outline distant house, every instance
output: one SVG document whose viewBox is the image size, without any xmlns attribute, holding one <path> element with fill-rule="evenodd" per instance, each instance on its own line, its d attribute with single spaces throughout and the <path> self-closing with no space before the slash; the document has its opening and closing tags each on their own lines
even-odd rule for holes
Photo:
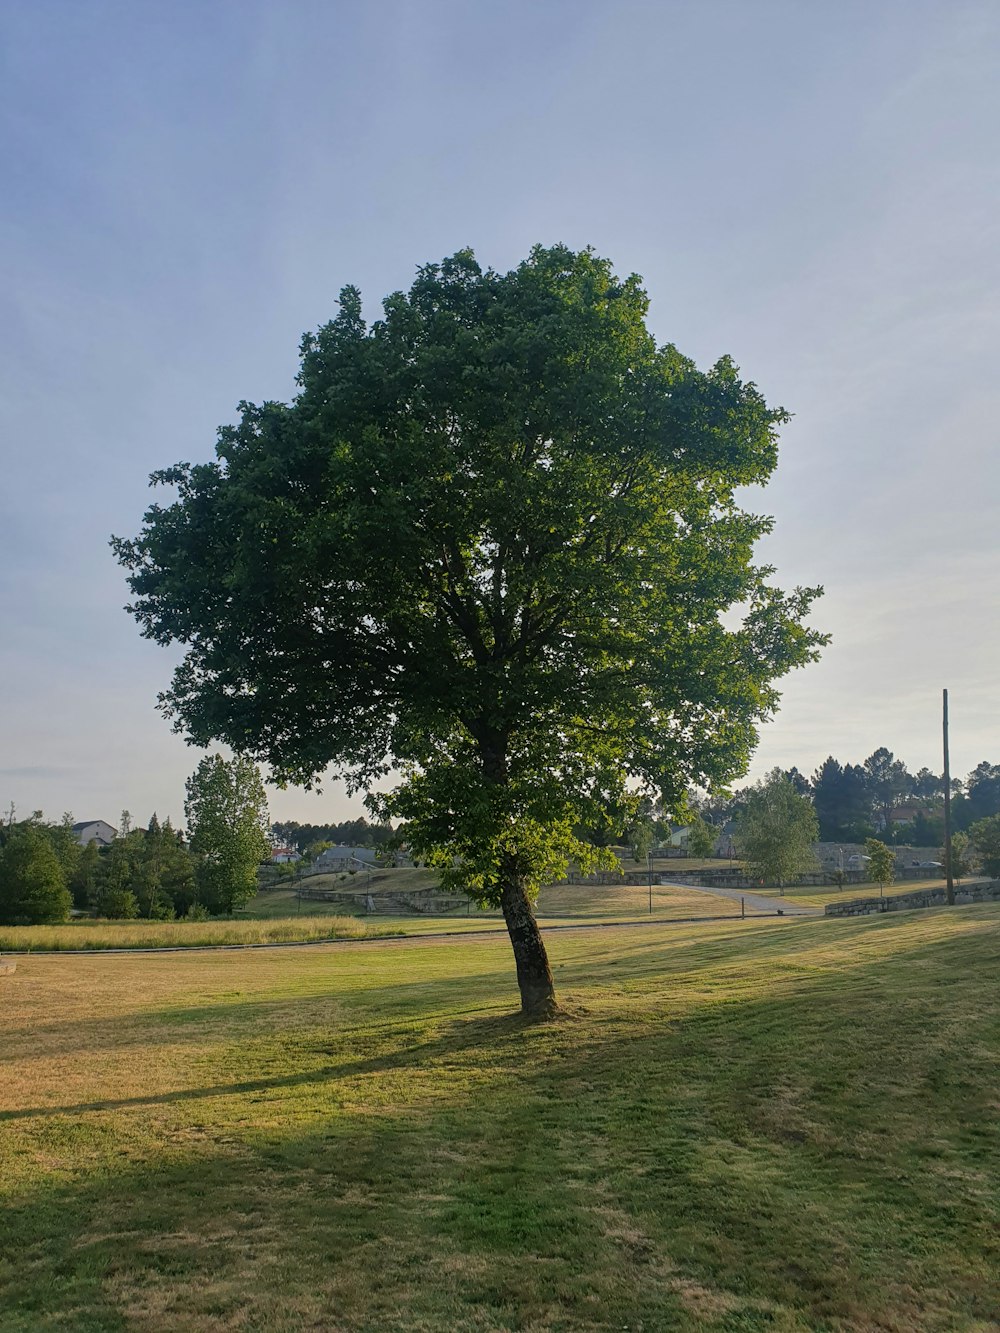
<svg viewBox="0 0 1000 1333">
<path fill-rule="evenodd" d="M 735 825 L 732 821 L 728 821 L 721 827 L 714 827 L 716 838 L 715 845 L 711 854 L 716 857 L 731 855 Z M 687 853 L 690 834 L 690 825 L 673 826 L 670 836 L 669 846 L 680 851 L 682 855 Z"/>
<path fill-rule="evenodd" d="M 376 864 L 376 854 L 371 848 L 344 846 L 334 846 L 323 851 L 317 859 L 315 865 L 331 871 L 343 871 L 363 869 L 369 869 Z"/>
<path fill-rule="evenodd" d="M 85 846 L 95 842 L 99 848 L 109 846 L 114 840 L 116 836 L 116 829 L 105 821 L 100 820 L 78 822 L 72 825 L 72 830 L 81 846 Z"/>
<path fill-rule="evenodd" d="M 298 861 L 300 858 L 300 854 L 295 848 L 285 845 L 276 845 L 271 848 L 270 862 L 276 864 L 281 864 Z"/>
<path fill-rule="evenodd" d="M 927 806 L 915 803 L 904 803 L 891 809 L 889 813 L 889 823 L 901 825 L 911 823 L 921 814 L 927 814 Z"/>
</svg>

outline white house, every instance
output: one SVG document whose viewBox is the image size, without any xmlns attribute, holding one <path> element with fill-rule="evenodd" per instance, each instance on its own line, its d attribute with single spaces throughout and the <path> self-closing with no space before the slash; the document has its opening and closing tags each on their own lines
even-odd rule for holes
<svg viewBox="0 0 1000 1333">
<path fill-rule="evenodd" d="M 300 859 L 300 854 L 295 848 L 285 845 L 274 845 L 271 849 L 270 862 L 276 864 L 282 864 L 296 862 Z"/>
<path fill-rule="evenodd" d="M 99 848 L 109 846 L 116 837 L 116 829 L 105 821 L 100 820 L 78 822 L 72 825 L 72 830 L 81 846 L 86 846 L 94 841 Z"/>
</svg>

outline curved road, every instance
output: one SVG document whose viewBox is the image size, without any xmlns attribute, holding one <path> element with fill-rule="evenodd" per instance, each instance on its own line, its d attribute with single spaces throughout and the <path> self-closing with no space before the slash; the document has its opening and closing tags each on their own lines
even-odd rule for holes
<svg viewBox="0 0 1000 1333">
<path fill-rule="evenodd" d="M 675 883 L 666 883 L 665 887 L 694 888 L 701 892 L 739 902 L 741 898 L 745 900 L 746 907 L 758 913 L 769 913 L 788 916 L 808 916 L 822 914 L 822 909 L 816 907 L 799 904 L 783 898 L 776 898 L 739 889 L 714 888 L 703 885 L 695 885 Z"/>
</svg>

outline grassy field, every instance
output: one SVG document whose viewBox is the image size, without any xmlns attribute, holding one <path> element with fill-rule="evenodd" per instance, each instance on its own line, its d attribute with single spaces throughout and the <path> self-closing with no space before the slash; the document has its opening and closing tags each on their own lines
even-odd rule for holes
<svg viewBox="0 0 1000 1333">
<path fill-rule="evenodd" d="M 648 889 L 642 885 L 558 885 L 545 887 L 540 892 L 537 907 L 538 917 L 575 916 L 608 918 L 649 915 Z M 739 906 L 692 887 L 657 886 L 653 885 L 653 915 L 679 916 L 720 915 L 739 914 Z M 294 916 L 299 909 L 295 887 L 261 891 L 240 918 L 269 920 Z M 342 913 L 343 906 L 304 899 L 301 910 L 315 916 Z M 468 914 L 474 919 L 486 920 L 501 919 L 498 911 L 479 912 L 474 906 Z M 468 909 L 464 906 L 446 914 L 446 919 L 465 919 Z"/>
<path fill-rule="evenodd" d="M 300 881 L 262 890 L 248 905 L 245 916 L 264 917 L 284 915 L 286 910 L 281 904 L 294 903 L 297 888 L 363 895 L 367 892 L 409 892 L 438 887 L 439 879 L 437 874 L 424 868 L 401 868 L 388 870 L 373 870 L 369 876 L 367 872 L 359 872 L 355 875 L 335 873 L 304 876 Z"/>
<path fill-rule="evenodd" d="M 0 984 L 0 1328 L 3 1332 L 231 1330 L 524 1330 L 985 1330 L 1000 1327 L 1000 993 L 1000 908 L 980 906 L 850 921 L 770 920 L 551 934 L 550 948 L 567 1019 L 531 1029 L 508 1017 L 516 999 L 507 940 L 402 941 L 255 953 L 25 958 Z"/>
<path fill-rule="evenodd" d="M 538 901 L 538 917 L 623 918 L 649 916 L 649 893 L 645 885 L 616 885 L 598 886 L 576 885 L 556 885 L 541 889 Z M 702 915 L 739 916 L 740 906 L 738 902 L 701 891 L 695 888 L 654 885 L 652 893 L 653 915 L 669 918 L 694 917 Z"/>
<path fill-rule="evenodd" d="M 248 906 L 245 915 L 264 918 L 286 914 L 289 902 L 294 905 L 296 888 L 322 890 L 363 895 L 367 893 L 396 892 L 405 893 L 437 888 L 440 882 L 437 872 L 420 866 L 385 870 L 377 869 L 370 873 L 360 872 L 353 876 L 346 873 L 334 873 L 304 876 L 301 881 L 277 883 L 264 889 Z M 654 860 L 654 871 L 676 872 L 718 867 L 726 863 L 685 858 Z M 642 871 L 645 863 L 636 863 L 629 859 L 622 863 L 627 871 Z"/>
<path fill-rule="evenodd" d="M 847 885 L 839 890 L 834 886 L 791 888 L 785 888 L 784 896 L 799 904 L 820 907 L 832 902 L 880 896 L 879 884 L 869 883 Z M 935 879 L 899 881 L 884 887 L 884 896 L 892 896 L 945 886 L 945 879 Z M 781 896 L 779 890 L 765 890 L 776 897 Z M 970 882 L 976 878 L 971 876 Z"/>
<path fill-rule="evenodd" d="M 0 952 L 214 946 L 302 942 L 491 929 L 506 930 L 501 913 L 472 911 L 467 915 L 343 915 L 343 909 L 321 902 L 298 903 L 292 890 L 266 890 L 269 912 L 258 914 L 242 914 L 231 920 L 157 922 L 80 920 L 57 926 L 0 927 Z M 540 919 L 551 924 L 565 924 L 575 919 L 594 923 L 624 919 L 649 919 L 647 891 L 633 886 L 559 887 L 542 891 Z M 663 921 L 712 916 L 739 916 L 739 904 L 691 888 L 654 888 L 653 919 Z"/>
</svg>

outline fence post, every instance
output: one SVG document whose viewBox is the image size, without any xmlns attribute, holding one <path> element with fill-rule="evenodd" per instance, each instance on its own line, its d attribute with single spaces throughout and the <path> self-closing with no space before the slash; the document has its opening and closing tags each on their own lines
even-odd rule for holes
<svg viewBox="0 0 1000 1333">
<path fill-rule="evenodd" d="M 745 919 L 745 897 L 741 895 L 741 919 Z"/>
</svg>

